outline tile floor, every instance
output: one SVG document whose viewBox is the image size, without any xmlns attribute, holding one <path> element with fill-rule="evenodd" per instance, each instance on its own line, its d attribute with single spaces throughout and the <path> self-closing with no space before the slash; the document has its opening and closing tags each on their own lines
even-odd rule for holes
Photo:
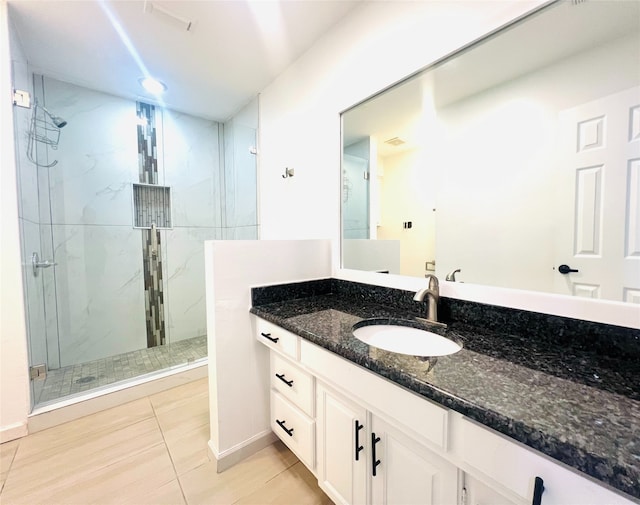
<svg viewBox="0 0 640 505">
<path fill-rule="evenodd" d="M 108 385 L 135 377 L 197 360 L 207 356 L 207 339 L 205 335 L 157 347 L 143 349 L 81 364 L 64 367 L 48 371 L 43 383 L 34 384 L 36 405 L 41 405 L 73 394 L 80 393 L 99 387 Z"/>
<path fill-rule="evenodd" d="M 209 435 L 207 378 L 194 382 L 27 436 L 0 446 L 0 503 L 4 505 L 36 504 L 61 505 L 116 504 L 120 505 L 277 504 L 281 505 L 332 504 L 319 489 L 315 478 L 280 441 L 220 474 L 215 473 L 215 465 L 207 458 L 207 443 Z"/>
</svg>

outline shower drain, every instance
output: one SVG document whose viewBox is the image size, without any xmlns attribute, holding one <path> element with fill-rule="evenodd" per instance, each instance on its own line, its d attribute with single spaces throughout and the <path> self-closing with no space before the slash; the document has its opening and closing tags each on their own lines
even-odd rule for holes
<svg viewBox="0 0 640 505">
<path fill-rule="evenodd" d="M 87 377 L 83 377 L 75 381 L 76 384 L 82 384 L 91 382 L 95 380 L 97 378 L 93 376 L 85 376 Z"/>
</svg>

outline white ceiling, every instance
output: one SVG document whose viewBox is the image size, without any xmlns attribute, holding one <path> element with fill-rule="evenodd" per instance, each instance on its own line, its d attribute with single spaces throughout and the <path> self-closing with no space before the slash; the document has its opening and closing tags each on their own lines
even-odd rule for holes
<svg viewBox="0 0 640 505">
<path fill-rule="evenodd" d="M 314 44 L 320 36 L 362 2 L 358 0 L 281 0 L 184 0 L 162 1 L 126 0 L 110 1 L 8 0 L 10 13 L 32 70 L 57 79 L 122 96 L 152 101 L 137 81 L 148 72 L 169 86 L 160 103 L 173 109 L 221 121 L 231 117 L 271 82 L 276 76 Z"/>
</svg>

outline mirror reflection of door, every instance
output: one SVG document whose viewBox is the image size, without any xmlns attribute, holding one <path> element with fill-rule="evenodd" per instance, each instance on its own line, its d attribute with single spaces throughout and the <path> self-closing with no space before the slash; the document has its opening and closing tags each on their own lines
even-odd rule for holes
<svg viewBox="0 0 640 505">
<path fill-rule="evenodd" d="M 556 190 L 558 201 L 558 219 L 555 287 L 558 293 L 593 298 L 640 303 L 640 86 L 615 93 L 561 112 L 559 118 L 559 138 L 561 153 L 559 168 L 559 180 Z M 557 270 L 562 263 L 577 271 L 563 274 Z"/>
</svg>

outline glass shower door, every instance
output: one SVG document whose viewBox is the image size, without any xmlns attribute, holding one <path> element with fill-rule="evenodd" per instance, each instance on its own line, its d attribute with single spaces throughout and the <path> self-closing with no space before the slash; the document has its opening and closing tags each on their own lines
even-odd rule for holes
<svg viewBox="0 0 640 505">
<path fill-rule="evenodd" d="M 35 105 L 35 99 L 30 108 L 14 108 L 14 125 L 16 133 L 16 158 L 19 207 L 18 211 L 21 241 L 22 266 L 28 345 L 29 362 L 31 381 L 31 408 L 38 402 L 44 388 L 46 372 L 49 368 L 57 368 L 60 363 L 57 329 L 57 321 L 55 297 L 47 297 L 46 293 L 55 286 L 55 264 L 51 239 L 51 220 L 49 190 L 48 156 L 50 154 L 43 143 L 33 141 L 35 135 L 34 122 L 46 119 L 43 110 Z M 14 62 L 14 84 L 22 89 L 33 90 L 32 81 L 27 78 L 27 72 L 25 67 Z"/>
</svg>

